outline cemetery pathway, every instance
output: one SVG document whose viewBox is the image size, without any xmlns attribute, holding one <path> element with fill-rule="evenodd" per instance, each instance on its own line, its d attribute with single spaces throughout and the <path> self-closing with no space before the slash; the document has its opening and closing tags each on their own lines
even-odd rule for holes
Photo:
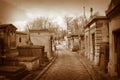
<svg viewBox="0 0 120 80">
<path fill-rule="evenodd" d="M 64 49 L 59 49 L 57 52 L 58 56 L 55 62 L 54 63 L 45 74 L 43 74 L 39 80 L 92 80 L 92 78 L 89 73 L 88 71 L 82 63 L 79 56 L 76 52 L 72 52 L 68 50 Z"/>
</svg>

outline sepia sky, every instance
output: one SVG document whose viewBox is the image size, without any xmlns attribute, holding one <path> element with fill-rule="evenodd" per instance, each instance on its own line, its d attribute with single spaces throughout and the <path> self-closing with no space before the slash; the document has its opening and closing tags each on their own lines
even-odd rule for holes
<svg viewBox="0 0 120 80">
<path fill-rule="evenodd" d="M 97 12 L 96 11 L 100 12 L 101 15 L 105 15 L 105 10 L 107 9 L 110 2 L 110 0 L 0 0 L 0 9 L 3 13 L 2 18 L 4 18 L 10 22 L 11 21 L 17 24 L 22 25 L 20 24 L 24 24 L 28 21 L 40 16 L 52 17 L 55 19 L 52 21 L 55 21 L 59 23 L 59 24 L 63 24 L 63 20 L 62 17 L 65 16 L 78 16 L 83 15 L 83 8 L 85 5 L 86 12 L 86 16 L 89 17 L 90 8 L 92 7 L 93 8 L 93 12 Z M 1 4 L 4 3 L 4 5 Z M 1 14 L 0 16 L 1 18 Z"/>
</svg>

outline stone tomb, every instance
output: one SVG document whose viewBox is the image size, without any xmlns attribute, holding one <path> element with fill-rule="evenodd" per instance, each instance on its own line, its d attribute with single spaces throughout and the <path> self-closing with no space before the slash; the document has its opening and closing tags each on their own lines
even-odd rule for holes
<svg viewBox="0 0 120 80">
<path fill-rule="evenodd" d="M 31 45 L 27 46 L 29 45 L 26 46 L 20 46 L 16 49 L 18 49 L 18 55 L 14 57 L 10 57 L 5 59 L 4 62 L 5 64 L 10 65 L 18 66 L 19 65 L 24 65 L 28 71 L 30 71 L 38 69 L 40 66 L 40 65 L 44 64 L 44 62 L 48 61 L 48 59 L 46 55 L 48 54 L 45 52 L 44 51 L 44 46 L 39 46 L 33 45 L 35 46 Z"/>
<path fill-rule="evenodd" d="M 4 24 L 0 25 L 0 38 L 2 42 L 0 42 L 1 49 L 0 50 L 0 54 L 5 55 L 2 53 L 7 53 L 13 49 L 16 49 L 16 30 L 17 28 L 12 24 Z"/>
<path fill-rule="evenodd" d="M 16 66 L 11 64 L 6 64 L 6 63 L 10 62 L 6 60 L 10 58 L 8 57 L 12 57 L 17 55 L 16 50 L 16 30 L 17 28 L 12 24 L 1 24 L 0 27 L 0 75 L 4 76 L 13 80 L 15 79 L 16 80 L 16 78 L 18 78 L 17 80 L 21 78 L 21 76 L 22 78 L 24 74 L 24 77 L 27 71 L 24 69 L 26 68 L 20 65 Z"/>
<path fill-rule="evenodd" d="M 29 70 L 34 70 L 38 68 L 39 68 L 39 66 L 43 64 L 45 62 L 46 58 L 45 57 L 44 46 L 41 46 L 34 45 L 30 46 L 19 46 L 18 49 L 19 53 L 19 57 L 17 57 L 17 59 L 19 63 L 20 64 L 24 64 L 27 68 Z"/>
</svg>

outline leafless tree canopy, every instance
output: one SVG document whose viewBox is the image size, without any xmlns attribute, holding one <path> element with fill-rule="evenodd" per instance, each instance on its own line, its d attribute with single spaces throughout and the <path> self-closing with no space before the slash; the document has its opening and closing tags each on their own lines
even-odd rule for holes
<svg viewBox="0 0 120 80">
<path fill-rule="evenodd" d="M 73 17 L 65 16 L 64 19 L 65 22 L 67 27 L 68 31 L 73 34 L 80 34 L 82 30 L 84 22 L 83 17 L 81 16 L 77 17 Z"/>
<path fill-rule="evenodd" d="M 35 20 L 30 22 L 26 25 L 26 29 L 24 30 L 29 31 L 29 29 L 35 29 L 39 30 L 43 29 L 47 29 L 52 32 L 55 32 L 56 33 L 58 29 L 58 27 L 57 23 L 53 22 L 51 22 L 51 20 L 47 17 L 42 17 L 35 19 Z"/>
</svg>

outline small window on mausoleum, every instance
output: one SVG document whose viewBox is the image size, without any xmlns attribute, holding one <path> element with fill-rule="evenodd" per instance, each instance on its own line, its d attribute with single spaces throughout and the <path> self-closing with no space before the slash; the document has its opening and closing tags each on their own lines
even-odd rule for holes
<svg viewBox="0 0 120 80">
<path fill-rule="evenodd" d="M 19 42 L 21 42 L 21 37 L 19 37 Z"/>
</svg>

